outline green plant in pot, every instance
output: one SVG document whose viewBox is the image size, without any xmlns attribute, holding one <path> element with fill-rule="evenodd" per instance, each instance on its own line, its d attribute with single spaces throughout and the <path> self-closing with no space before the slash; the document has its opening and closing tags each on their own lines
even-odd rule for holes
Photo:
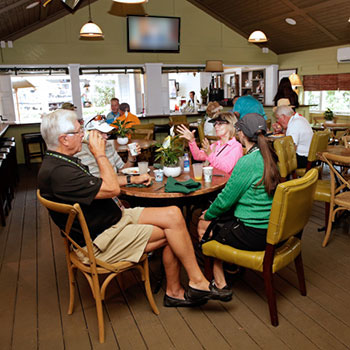
<svg viewBox="0 0 350 350">
<path fill-rule="evenodd" d="M 203 106 L 204 105 L 208 104 L 207 103 L 208 93 L 208 87 L 204 88 L 206 89 L 201 89 L 200 92 Z"/>
<path fill-rule="evenodd" d="M 155 160 L 160 161 L 163 166 L 164 175 L 169 176 L 175 177 L 181 175 L 181 168 L 179 165 L 179 157 L 183 155 L 183 144 L 180 142 L 178 134 L 177 136 L 167 136 L 164 140 L 162 144 L 156 144 L 157 150 L 156 148 L 156 153 Z"/>
<path fill-rule="evenodd" d="M 334 114 L 332 110 L 329 109 L 331 108 L 327 108 L 327 109 L 324 113 L 324 117 L 326 121 L 332 121 L 334 117 Z"/>
<path fill-rule="evenodd" d="M 127 144 L 129 139 L 128 140 L 128 136 L 134 129 L 134 128 L 130 126 L 130 121 L 115 119 L 111 125 L 112 126 L 116 128 L 116 132 L 115 133 L 117 136 L 117 142 L 122 145 Z"/>
</svg>

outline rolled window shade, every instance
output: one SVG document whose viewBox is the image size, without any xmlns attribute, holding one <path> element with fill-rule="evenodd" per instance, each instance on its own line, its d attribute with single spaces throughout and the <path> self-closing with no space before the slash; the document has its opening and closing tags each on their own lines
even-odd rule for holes
<svg viewBox="0 0 350 350">
<path fill-rule="evenodd" d="M 342 73 L 340 74 L 314 75 L 305 75 L 303 78 L 304 91 L 318 91 L 343 90 L 350 90 L 350 73 Z"/>
</svg>

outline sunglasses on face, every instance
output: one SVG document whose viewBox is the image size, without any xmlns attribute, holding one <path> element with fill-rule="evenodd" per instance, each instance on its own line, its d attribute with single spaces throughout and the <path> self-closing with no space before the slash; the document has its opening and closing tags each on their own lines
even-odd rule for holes
<svg viewBox="0 0 350 350">
<path fill-rule="evenodd" d="M 84 132 L 84 128 L 82 127 L 78 130 L 80 131 L 75 131 L 65 133 L 68 135 L 83 134 Z"/>
<path fill-rule="evenodd" d="M 226 121 L 216 121 L 215 123 L 214 121 L 214 125 L 213 123 L 214 127 L 218 125 L 220 126 L 221 125 L 228 124 L 228 122 Z"/>
</svg>

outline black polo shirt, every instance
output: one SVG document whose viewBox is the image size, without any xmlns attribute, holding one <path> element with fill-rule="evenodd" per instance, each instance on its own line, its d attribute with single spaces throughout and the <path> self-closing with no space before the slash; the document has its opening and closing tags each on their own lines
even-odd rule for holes
<svg viewBox="0 0 350 350">
<path fill-rule="evenodd" d="M 38 175 L 38 185 L 41 195 L 45 198 L 57 202 L 69 204 L 79 203 L 84 214 L 90 233 L 92 241 L 102 232 L 120 220 L 121 216 L 121 210 L 113 199 L 94 199 L 99 191 L 102 184 L 102 179 L 95 177 L 88 172 L 88 167 L 82 164 L 78 158 L 69 156 L 52 151 L 49 151 L 45 156 Z M 77 219 L 72 225 L 71 238 L 77 242 L 80 246 L 85 246 L 83 234 Z M 65 229 L 67 215 L 49 211 L 54 223 L 61 229 Z"/>
</svg>

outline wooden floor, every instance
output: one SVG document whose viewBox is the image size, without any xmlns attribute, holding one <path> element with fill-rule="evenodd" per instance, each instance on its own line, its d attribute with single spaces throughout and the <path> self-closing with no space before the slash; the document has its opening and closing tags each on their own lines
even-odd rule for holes
<svg viewBox="0 0 350 350">
<path fill-rule="evenodd" d="M 321 248 L 323 234 L 316 231 L 323 223 L 323 204 L 315 203 L 312 217 L 303 235 L 303 254 L 308 294 L 306 298 L 299 295 L 294 265 L 285 269 L 275 277 L 280 326 L 276 328 L 270 325 L 269 317 L 262 278 L 259 274 L 249 271 L 240 279 L 233 281 L 234 298 L 230 303 L 212 302 L 198 309 L 170 309 L 162 307 L 163 289 L 155 296 L 160 312 L 158 317 L 152 313 L 146 300 L 142 286 L 136 273 L 128 272 L 124 274 L 122 291 L 116 281 L 112 282 L 108 290 L 104 309 L 106 333 L 106 344 L 99 344 L 94 303 L 87 283 L 83 277 L 78 276 L 78 291 L 73 315 L 68 316 L 68 291 L 67 274 L 62 241 L 55 226 L 50 222 L 46 210 L 39 205 L 35 195 L 36 183 L 35 172 L 22 171 L 11 213 L 7 221 L 7 226 L 0 229 L 0 349 L 192 349 L 325 349 L 350 349 L 350 253 L 349 216 L 337 223 L 327 248 Z M 151 262 L 153 283 L 159 272 L 159 261 L 155 259 Z"/>
</svg>

